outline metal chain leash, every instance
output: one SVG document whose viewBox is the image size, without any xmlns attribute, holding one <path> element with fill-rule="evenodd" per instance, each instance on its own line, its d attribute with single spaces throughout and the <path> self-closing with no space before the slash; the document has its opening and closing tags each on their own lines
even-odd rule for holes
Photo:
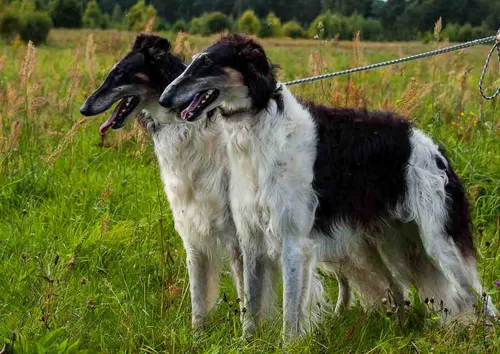
<svg viewBox="0 0 500 354">
<path fill-rule="evenodd" d="M 446 53 L 484 44 L 495 42 L 487 57 L 481 76 L 479 84 L 479 89 L 482 96 L 486 99 L 490 100 L 496 98 L 500 93 L 500 86 L 492 96 L 486 96 L 483 91 L 483 80 L 493 52 L 496 48 L 498 57 L 500 64 L 500 29 L 496 36 L 491 36 L 467 42 L 414 55 L 406 57 L 369 65 L 351 69 L 348 69 L 337 72 L 315 76 L 307 78 L 294 80 L 284 83 L 284 85 L 290 86 L 322 80 L 339 76 L 346 75 L 378 68 L 402 63 Z"/>
<path fill-rule="evenodd" d="M 496 48 L 499 64 L 500 66 L 500 28 L 497 33 L 496 40 L 496 42 L 491 49 L 486 59 L 485 64 L 483 68 L 479 82 L 479 91 L 482 97 L 487 100 L 492 100 L 496 98 L 500 93 L 500 84 L 499 86 L 496 90 L 491 96 L 487 96 L 484 92 L 483 87 L 483 82 L 490 60 L 492 55 Z"/>
</svg>

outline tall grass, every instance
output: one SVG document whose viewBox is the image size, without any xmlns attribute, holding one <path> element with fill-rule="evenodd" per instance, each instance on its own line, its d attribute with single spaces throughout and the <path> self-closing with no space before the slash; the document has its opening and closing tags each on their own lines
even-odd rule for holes
<svg viewBox="0 0 500 354">
<path fill-rule="evenodd" d="M 79 115 L 79 106 L 104 78 L 108 70 L 130 47 L 134 34 L 110 31 L 53 31 L 48 45 L 38 48 L 17 43 L 10 46 L 0 45 L 0 347 L 4 344 L 18 352 L 74 352 L 87 349 L 91 352 L 280 352 L 279 319 L 266 324 L 253 342 L 241 342 L 236 297 L 228 272 L 224 272 L 219 301 L 204 333 L 196 334 L 190 330 L 189 294 L 182 245 L 174 230 L 150 140 L 136 124 L 115 132 L 102 142 L 97 130 L 106 115 L 86 120 Z M 292 88 L 296 95 L 328 105 L 361 107 L 396 111 L 406 115 L 419 127 L 445 147 L 471 198 L 475 228 L 474 237 L 479 256 L 484 288 L 497 304 L 500 299 L 495 283 L 500 277 L 500 154 L 498 101 L 484 102 L 477 93 L 477 82 L 488 47 L 480 47 L 457 53 Z M 324 352 L 494 352 L 500 350 L 497 326 L 487 329 L 479 321 L 470 327 L 438 326 L 431 315 L 425 315 L 425 307 L 439 311 L 439 307 L 430 300 L 425 305 L 412 298 L 402 321 L 395 320 L 390 307 L 366 313 L 356 306 L 339 317 L 327 316 L 320 329 L 287 350 L 293 353 Z M 280 78 L 288 80 L 417 53 L 439 44 L 399 43 L 362 43 L 357 36 L 352 42 L 295 41 L 270 39 L 263 42 L 273 62 L 281 64 Z M 211 39 L 168 35 L 174 42 L 174 49 L 188 58 L 209 43 Z M 491 89 L 499 81 L 497 65 L 486 77 Z M 335 280 L 325 277 L 328 293 L 335 299 L 337 289 Z"/>
</svg>

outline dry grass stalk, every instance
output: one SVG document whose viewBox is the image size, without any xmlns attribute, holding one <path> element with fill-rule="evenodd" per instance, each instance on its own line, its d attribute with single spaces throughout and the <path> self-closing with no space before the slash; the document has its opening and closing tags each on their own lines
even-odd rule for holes
<svg viewBox="0 0 500 354">
<path fill-rule="evenodd" d="M 22 122 L 19 120 L 15 120 L 11 126 L 11 128 L 9 136 L 5 142 L 3 146 L 2 152 L 7 153 L 12 151 L 18 144 L 20 139 L 21 133 Z"/>
<path fill-rule="evenodd" d="M 5 54 L 0 57 L 0 74 L 3 70 L 6 62 L 6 58 L 7 58 Z"/>
<path fill-rule="evenodd" d="M 33 117 L 35 108 L 38 101 L 36 93 L 39 89 L 42 86 L 36 82 L 36 51 L 35 47 L 31 41 L 27 44 L 27 50 L 23 62 L 20 77 L 20 82 L 22 88 L 25 93 L 24 98 L 25 98 L 24 103 L 26 104 L 26 108 L 28 117 Z"/>
<path fill-rule="evenodd" d="M 9 118 L 13 118 L 18 112 L 25 102 L 23 96 L 20 96 L 15 88 L 9 83 L 7 87 L 7 117 Z"/>
<path fill-rule="evenodd" d="M 87 122 L 89 119 L 84 117 L 74 124 L 56 148 L 49 157 L 43 159 L 48 167 L 52 167 L 54 163 L 62 153 L 69 145 L 73 141 L 74 137 L 83 124 Z"/>
<path fill-rule="evenodd" d="M 402 94 L 401 99 L 396 103 L 395 111 L 405 116 L 410 117 L 414 111 L 422 102 L 422 97 L 430 93 L 432 88 L 432 84 L 429 84 L 418 86 L 416 79 L 413 77 L 405 90 Z"/>
<path fill-rule="evenodd" d="M 156 21 L 156 16 L 152 16 L 148 21 L 145 26 L 144 32 L 149 33 L 153 31 L 153 28 Z"/>
<path fill-rule="evenodd" d="M 86 69 L 90 79 L 90 83 L 92 88 L 96 87 L 95 74 L 97 70 L 96 51 L 96 46 L 92 34 L 90 34 L 87 41 L 86 48 L 85 59 L 85 63 Z"/>
<path fill-rule="evenodd" d="M 135 120 L 132 130 L 133 132 L 138 145 L 138 149 L 135 154 L 138 156 L 139 155 L 143 154 L 146 150 L 147 137 L 145 129 L 139 124 L 137 120 Z"/>
<path fill-rule="evenodd" d="M 354 33 L 352 45 L 355 61 L 355 66 L 359 66 L 363 65 L 363 55 L 360 38 L 360 31 L 358 30 Z"/>
<path fill-rule="evenodd" d="M 112 188 L 113 182 L 111 176 L 108 176 L 107 182 L 105 187 L 101 195 L 98 203 L 101 205 L 105 205 L 110 200 L 112 193 Z"/>
<path fill-rule="evenodd" d="M 61 106 L 66 109 L 74 103 L 74 98 L 78 92 L 78 90 L 80 87 L 82 79 L 82 72 L 79 65 L 81 56 L 81 48 L 80 46 L 76 49 L 74 58 L 75 58 L 72 68 L 68 76 L 68 81 L 69 79 L 70 84 L 67 91 L 65 96 L 65 100 L 62 102 Z"/>
<path fill-rule="evenodd" d="M 440 16 L 439 18 L 435 24 L 434 29 L 434 38 L 437 43 L 440 39 L 440 35 L 442 30 L 442 19 Z"/>
<path fill-rule="evenodd" d="M 464 68 L 462 72 L 459 76 L 459 85 L 458 85 L 460 89 L 457 96 L 457 100 L 455 112 L 458 117 L 463 110 L 463 102 L 466 101 L 467 97 L 466 90 L 467 92 L 467 86 L 466 86 L 468 74 L 470 73 L 471 69 L 465 68 Z"/>
<path fill-rule="evenodd" d="M 182 32 L 178 32 L 174 45 L 173 50 L 174 53 L 178 54 L 182 54 L 183 46 L 183 44 L 185 40 L 185 34 Z"/>
<path fill-rule="evenodd" d="M 27 87 L 34 75 L 36 64 L 36 50 L 32 42 L 30 40 L 27 47 L 26 54 L 24 58 L 21 70 L 20 78 L 20 82 L 22 87 Z"/>
</svg>

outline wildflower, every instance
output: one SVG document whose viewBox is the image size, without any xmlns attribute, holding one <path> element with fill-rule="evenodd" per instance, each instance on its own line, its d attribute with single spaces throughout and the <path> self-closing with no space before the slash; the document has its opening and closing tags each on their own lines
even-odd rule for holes
<svg viewBox="0 0 500 354">
<path fill-rule="evenodd" d="M 495 283 L 496 288 L 497 287 L 500 287 L 500 280 L 497 280 Z"/>
</svg>

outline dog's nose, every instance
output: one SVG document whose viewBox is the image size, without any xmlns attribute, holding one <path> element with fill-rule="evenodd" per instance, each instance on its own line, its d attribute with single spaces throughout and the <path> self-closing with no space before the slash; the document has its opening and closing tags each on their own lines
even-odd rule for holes
<svg viewBox="0 0 500 354">
<path fill-rule="evenodd" d="M 164 107 L 167 108 L 173 108 L 173 103 L 174 105 L 173 99 L 174 95 L 173 93 L 175 90 L 175 84 L 174 86 L 170 85 L 166 89 L 162 94 L 159 100 L 159 104 Z"/>
<path fill-rule="evenodd" d="M 81 106 L 80 111 L 80 113 L 84 116 L 91 116 L 92 114 L 91 105 L 88 104 L 88 102 L 86 102 Z"/>
</svg>

